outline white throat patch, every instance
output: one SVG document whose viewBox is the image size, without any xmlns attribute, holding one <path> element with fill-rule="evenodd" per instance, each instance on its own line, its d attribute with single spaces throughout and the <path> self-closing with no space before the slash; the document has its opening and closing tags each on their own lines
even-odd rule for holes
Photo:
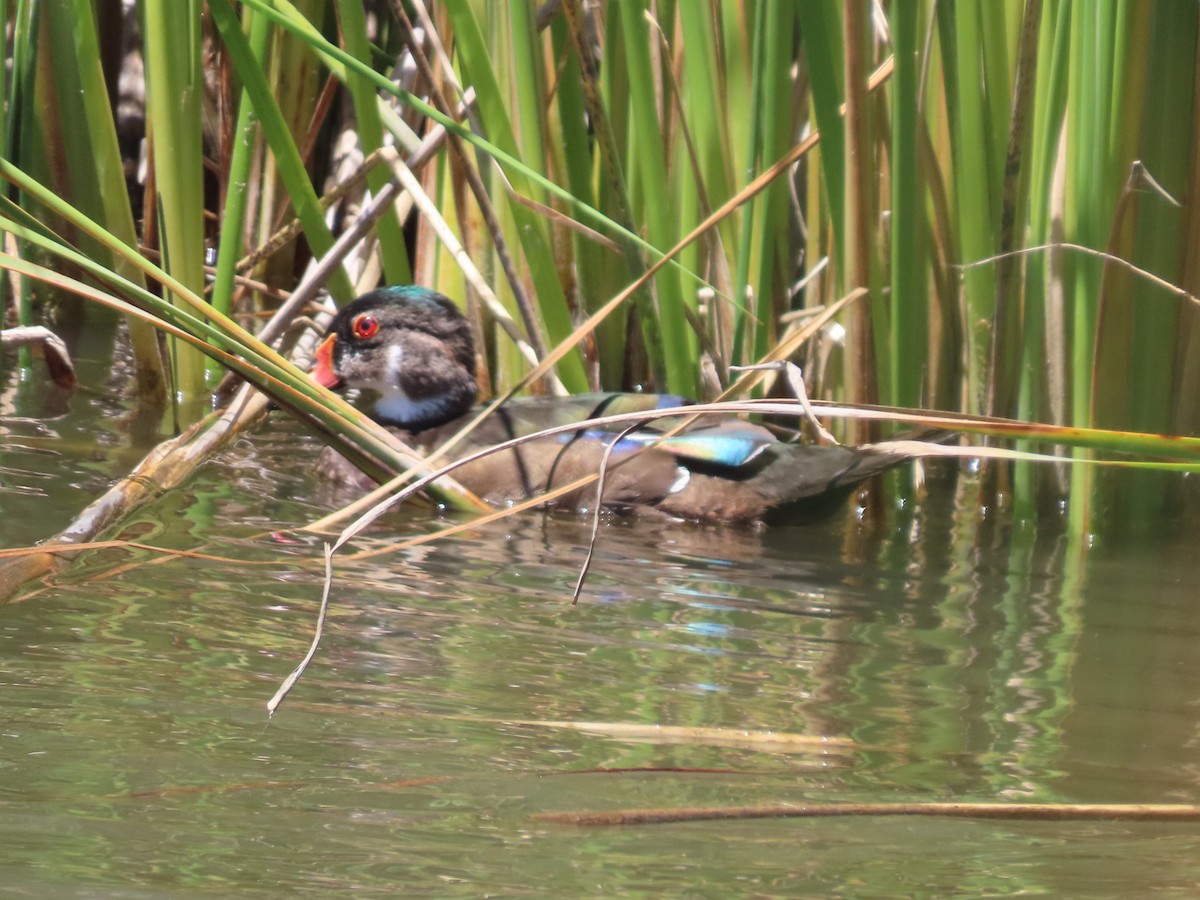
<svg viewBox="0 0 1200 900">
<path fill-rule="evenodd" d="M 405 427 L 405 423 L 417 424 L 437 418 L 445 406 L 445 401 L 439 398 L 433 397 L 413 401 L 399 386 L 392 386 L 382 393 L 374 406 L 376 418 Z"/>
</svg>

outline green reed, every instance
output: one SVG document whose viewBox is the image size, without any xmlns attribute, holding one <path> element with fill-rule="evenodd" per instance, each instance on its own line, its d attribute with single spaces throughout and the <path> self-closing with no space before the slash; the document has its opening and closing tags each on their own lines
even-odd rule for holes
<svg viewBox="0 0 1200 900">
<path fill-rule="evenodd" d="M 319 196 L 340 111 L 352 120 L 365 154 L 394 141 L 407 155 L 434 121 L 453 138 L 420 173 L 421 182 L 531 346 L 561 346 L 588 315 L 607 309 L 594 332 L 556 362 L 557 377 L 568 389 L 649 387 L 711 398 L 729 383 L 728 366 L 755 363 L 796 333 L 795 315 L 867 289 L 840 317 L 844 331 L 826 329 L 791 355 L 804 366 L 810 392 L 826 398 L 1007 416 L 1035 423 L 1188 434 L 1200 426 L 1200 403 L 1186 387 L 1200 371 L 1195 304 L 1128 267 L 1126 261 L 1185 291 L 1196 292 L 1197 183 L 1197 11 L 1189 4 L 1062 0 L 974 0 L 885 4 L 881 23 L 868 2 L 762 0 L 744 4 L 564 3 L 548 11 L 531 2 L 406 5 L 404 23 L 389 2 L 250 0 L 165 5 L 142 3 L 156 219 L 150 237 L 167 252 L 163 267 L 198 297 L 204 251 L 218 248 L 212 303 L 221 314 L 256 314 L 271 299 L 238 279 L 249 274 L 277 289 L 291 289 L 308 252 L 323 256 L 334 243 Z M 22 0 L 14 5 L 5 157 L 132 247 L 134 220 L 120 183 L 113 117 L 99 72 L 101 49 L 87 0 Z M 376 265 L 335 272 L 327 286 L 339 303 L 378 280 L 419 280 L 471 306 L 483 336 L 490 383 L 499 391 L 526 383 L 532 364 L 465 294 L 466 277 L 406 202 L 375 228 Z M 1092 509 L 1148 523 L 1169 499 L 1165 475 L 1112 479 L 1076 466 L 1065 481 L 1011 462 L 992 462 L 981 502 L 1014 490 L 1018 517 L 1067 498 L 1079 530 L 1101 525 Z M 423 48 L 439 90 L 389 80 L 410 26 L 432 27 L 439 40 Z M 763 191 L 744 195 L 699 237 L 692 231 L 814 131 L 821 139 Z M 305 236 L 243 272 L 234 265 L 294 214 Z M 172 357 L 176 391 L 202 393 L 187 347 Z M 692 239 L 625 303 L 606 306 L 671 248 Z M 25 191 L 19 202 L 70 243 L 74 232 Z M 207 228 L 201 220 L 203 151 L 218 189 Z M 127 272 L 129 260 L 97 245 L 94 259 Z M 382 166 L 365 176 L 375 192 L 391 177 Z M 215 108 L 218 129 L 203 127 Z"/>
</svg>

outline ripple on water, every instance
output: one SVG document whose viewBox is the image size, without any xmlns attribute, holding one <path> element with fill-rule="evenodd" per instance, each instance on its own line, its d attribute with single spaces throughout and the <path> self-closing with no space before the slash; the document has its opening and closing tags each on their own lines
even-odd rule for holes
<svg viewBox="0 0 1200 900">
<path fill-rule="evenodd" d="M 1061 546 L 1002 556 L 953 538 L 912 547 L 907 529 L 866 538 L 849 527 L 737 530 L 615 520 L 604 524 L 581 603 L 568 603 L 590 536 L 589 520 L 529 515 L 372 558 L 339 557 L 327 631 L 313 664 L 273 722 L 263 705 L 308 648 L 321 589 L 321 542 L 289 530 L 331 508 L 308 468 L 319 448 L 294 427 L 275 420 L 127 523 L 126 537 L 228 559 L 176 558 L 139 550 L 93 552 L 0 620 L 0 879 L 8 886 L 133 893 L 411 891 L 447 896 L 489 893 L 606 894 L 800 894 L 1103 893 L 1112 885 L 1181 892 L 1200 879 L 1200 843 L 1189 828 L 885 819 L 725 822 L 583 832 L 533 821 L 538 811 L 779 802 L 960 799 L 1194 800 L 1194 714 L 1200 691 L 1193 636 L 1200 628 L 1190 551 L 1114 554 L 1084 570 L 1063 568 Z M 411 508 L 391 515 L 351 552 L 426 533 L 450 521 Z M 78 499 L 40 479 L 55 506 L 42 522 L 0 520 L 6 538 L 45 530 Z M 63 478 L 77 482 L 102 463 L 62 446 Z M 828 739 L 799 750 L 801 737 Z"/>
</svg>

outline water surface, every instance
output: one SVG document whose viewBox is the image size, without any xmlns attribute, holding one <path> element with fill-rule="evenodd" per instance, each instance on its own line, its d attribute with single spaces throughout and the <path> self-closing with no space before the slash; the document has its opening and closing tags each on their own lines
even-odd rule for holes
<svg viewBox="0 0 1200 900">
<path fill-rule="evenodd" d="M 847 895 L 852 896 L 1194 894 L 1200 881 L 1200 825 L 993 822 L 895 818 L 775 819 L 589 829 L 537 820 L 545 812 L 856 801 L 1197 802 L 1198 566 L 1189 539 L 1085 550 L 1067 538 L 988 538 L 954 517 L 951 494 L 870 533 L 846 518 L 818 527 L 749 531 L 614 521 L 605 525 L 582 602 L 568 604 L 588 536 L 588 522 L 530 515 L 401 552 L 338 561 L 331 615 L 317 660 L 271 722 L 264 704 L 308 647 L 321 588 L 320 542 L 288 532 L 337 503 L 310 475 L 318 446 L 280 417 L 127 522 L 120 536 L 218 558 L 180 558 L 144 551 L 95 551 L 0 612 L 0 881 L 13 896 L 374 893 L 443 896 Z M 46 393 L 6 378 L 0 430 L 0 546 L 24 545 L 54 532 L 115 474 L 136 460 L 105 391 L 74 398 L 66 415 L 49 408 Z M 354 550 L 373 549 L 446 523 L 424 510 L 398 512 Z"/>
</svg>

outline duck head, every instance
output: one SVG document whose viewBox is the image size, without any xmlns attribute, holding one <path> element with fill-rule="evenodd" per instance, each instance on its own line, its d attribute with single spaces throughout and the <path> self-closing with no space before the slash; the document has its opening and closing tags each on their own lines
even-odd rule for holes
<svg viewBox="0 0 1200 900">
<path fill-rule="evenodd" d="M 466 413 L 476 400 L 475 355 L 470 325 L 450 300 L 437 292 L 413 286 L 383 288 L 364 295 L 340 310 L 333 320 L 326 338 L 317 350 L 313 378 L 330 389 L 353 388 L 369 389 L 378 395 L 371 415 L 380 423 L 416 432 L 443 424 Z"/>
</svg>

